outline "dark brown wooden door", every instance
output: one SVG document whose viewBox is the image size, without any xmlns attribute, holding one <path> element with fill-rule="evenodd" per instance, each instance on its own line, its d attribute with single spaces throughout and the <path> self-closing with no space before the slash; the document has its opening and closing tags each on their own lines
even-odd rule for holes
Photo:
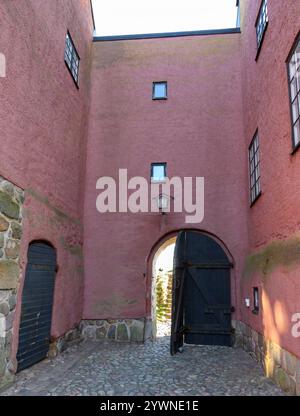
<svg viewBox="0 0 300 416">
<path fill-rule="evenodd" d="M 49 350 L 52 313 L 56 266 L 56 254 L 54 248 L 43 242 L 37 242 L 30 245 L 28 251 L 28 260 L 22 296 L 21 319 L 19 333 L 19 341 L 17 357 L 18 365 L 17 371 L 22 370 L 32 365 L 45 358 Z"/>
<path fill-rule="evenodd" d="M 197 231 L 183 231 L 179 233 L 176 243 L 174 258 L 174 283 L 172 313 L 171 348 L 172 355 L 181 350 L 183 344 L 222 345 L 231 346 L 232 341 L 231 316 L 232 307 L 231 305 L 230 272 L 231 265 L 226 254 L 220 245 L 210 237 Z"/>
<path fill-rule="evenodd" d="M 185 270 L 184 263 L 185 247 L 185 243 L 186 233 L 179 233 L 176 242 L 174 254 L 173 277 L 173 287 L 172 310 L 171 335 L 170 350 L 171 355 L 175 355 L 179 350 L 180 352 L 184 342 L 183 337 L 184 333 L 183 316 L 183 306 Z"/>
</svg>

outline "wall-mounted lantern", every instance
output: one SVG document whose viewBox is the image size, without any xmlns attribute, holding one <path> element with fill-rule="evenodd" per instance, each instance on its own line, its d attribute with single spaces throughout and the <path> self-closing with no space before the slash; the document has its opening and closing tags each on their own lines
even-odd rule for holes
<svg viewBox="0 0 300 416">
<path fill-rule="evenodd" d="M 169 210 L 170 200 L 175 198 L 162 193 L 155 197 L 157 206 L 162 215 L 167 214 L 165 213 L 170 211 Z"/>
</svg>

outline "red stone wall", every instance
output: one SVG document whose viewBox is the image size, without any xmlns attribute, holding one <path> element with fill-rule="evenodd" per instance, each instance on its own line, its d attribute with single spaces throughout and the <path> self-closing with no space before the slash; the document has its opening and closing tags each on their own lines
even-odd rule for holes
<svg viewBox="0 0 300 416">
<path fill-rule="evenodd" d="M 152 162 L 167 162 L 168 177 L 201 176 L 205 177 L 205 216 L 203 222 L 192 226 L 218 236 L 235 260 L 235 267 L 232 273 L 232 298 L 239 317 L 239 283 L 247 246 L 246 211 L 247 199 L 246 152 L 243 127 L 240 48 L 240 34 L 235 34 L 222 35 L 122 41 L 93 43 L 92 91 L 88 141 L 84 231 L 85 282 L 84 319 L 138 318 L 150 315 L 151 272 L 148 262 L 151 258 L 152 249 L 161 238 L 171 231 L 192 227 L 184 221 L 185 214 L 171 213 L 164 216 L 158 213 L 111 213 L 100 214 L 96 209 L 96 199 L 100 191 L 96 191 L 96 180 L 102 176 L 118 177 L 118 168 L 128 168 L 128 177 L 142 176 L 150 180 L 150 166 Z M 168 101 L 152 101 L 152 81 L 168 81 Z"/>
<path fill-rule="evenodd" d="M 242 0 L 241 5 L 242 25 L 242 52 L 243 115 L 246 146 L 248 147 L 257 128 L 259 133 L 261 162 L 261 175 L 262 195 L 252 207 L 247 209 L 249 237 L 249 254 L 258 254 L 248 258 L 243 280 L 242 298 L 252 297 L 252 286 L 258 286 L 261 294 L 261 310 L 258 316 L 252 314 L 250 309 L 243 308 L 243 320 L 255 329 L 300 358 L 300 339 L 292 336 L 292 315 L 300 310 L 299 259 L 300 236 L 299 231 L 300 216 L 299 212 L 300 198 L 299 178 L 300 170 L 300 155 L 299 151 L 292 155 L 292 137 L 286 60 L 300 28 L 300 2 L 293 0 L 268 0 L 269 22 L 260 53 L 256 62 L 256 35 L 254 26 L 260 5 L 260 0 Z"/>
<path fill-rule="evenodd" d="M 82 268 L 82 207 L 85 166 L 85 156 L 90 80 L 90 55 L 93 27 L 90 4 L 90 0 L 50 0 L 10 0 L 0 2 L 0 24 L 1 28 L 0 51 L 6 58 L 6 78 L 0 78 L 1 88 L 0 123 L 1 136 L 0 175 L 25 190 L 23 229 L 20 258 L 23 275 L 18 288 L 22 289 L 27 257 L 28 244 L 33 240 L 40 239 L 49 241 L 57 250 L 59 270 L 56 277 L 54 308 L 52 324 L 52 335 L 56 338 L 80 321 L 82 314 L 83 277 Z M 65 38 L 67 30 L 69 30 L 80 56 L 79 90 L 77 89 L 64 61 Z M 14 335 L 13 355 L 17 349 L 22 290 L 19 290 L 14 323 Z"/>
</svg>

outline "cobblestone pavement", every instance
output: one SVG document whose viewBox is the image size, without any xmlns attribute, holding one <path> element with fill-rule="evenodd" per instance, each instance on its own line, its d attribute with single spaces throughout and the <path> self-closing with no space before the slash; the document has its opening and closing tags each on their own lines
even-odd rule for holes
<svg viewBox="0 0 300 416">
<path fill-rule="evenodd" d="M 158 322 L 157 325 L 157 337 L 169 337 L 171 334 L 171 320 L 164 322 Z"/>
<path fill-rule="evenodd" d="M 14 385 L 2 392 L 1 396 L 18 395 L 68 395 L 72 396 L 83 395 L 195 395 L 271 395 L 275 396 L 283 394 L 269 379 L 265 378 L 258 364 L 243 350 L 225 347 L 203 346 L 185 346 L 184 351 L 173 357 L 169 356 L 169 337 L 163 337 L 154 342 L 150 341 L 144 344 L 126 344 L 110 342 L 84 342 L 67 350 L 59 356 L 52 360 L 47 359 L 17 375 Z"/>
</svg>

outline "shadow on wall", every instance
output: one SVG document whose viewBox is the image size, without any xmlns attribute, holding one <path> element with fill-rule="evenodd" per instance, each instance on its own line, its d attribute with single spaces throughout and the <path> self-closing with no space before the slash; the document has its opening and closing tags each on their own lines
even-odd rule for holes
<svg viewBox="0 0 300 416">
<path fill-rule="evenodd" d="M 300 311 L 299 298 L 297 291 L 299 287 L 299 254 L 300 238 L 299 233 L 289 238 L 272 241 L 259 251 L 249 256 L 246 261 L 243 279 L 245 290 L 250 292 L 253 286 L 259 287 L 261 296 L 261 307 L 257 317 L 262 326 L 259 332 L 251 328 L 255 323 L 255 317 L 247 318 L 250 326 L 241 323 L 242 341 L 242 346 L 248 351 L 252 353 L 263 366 L 267 376 L 271 378 L 287 393 L 300 395 L 300 351 L 297 320 L 293 320 L 293 316 L 297 317 Z M 283 299 L 289 299 L 288 303 Z"/>
<path fill-rule="evenodd" d="M 297 366 L 300 370 L 300 359 L 285 349 L 280 346 L 283 345 L 283 337 L 291 331 L 290 319 L 286 307 L 283 302 L 277 299 L 271 301 L 266 289 L 262 289 L 262 307 L 263 337 L 264 337 L 263 348 L 264 354 L 262 359 L 264 368 L 267 376 L 271 378 L 287 393 L 300 395 L 300 378 L 299 369 L 297 372 Z"/>
</svg>

